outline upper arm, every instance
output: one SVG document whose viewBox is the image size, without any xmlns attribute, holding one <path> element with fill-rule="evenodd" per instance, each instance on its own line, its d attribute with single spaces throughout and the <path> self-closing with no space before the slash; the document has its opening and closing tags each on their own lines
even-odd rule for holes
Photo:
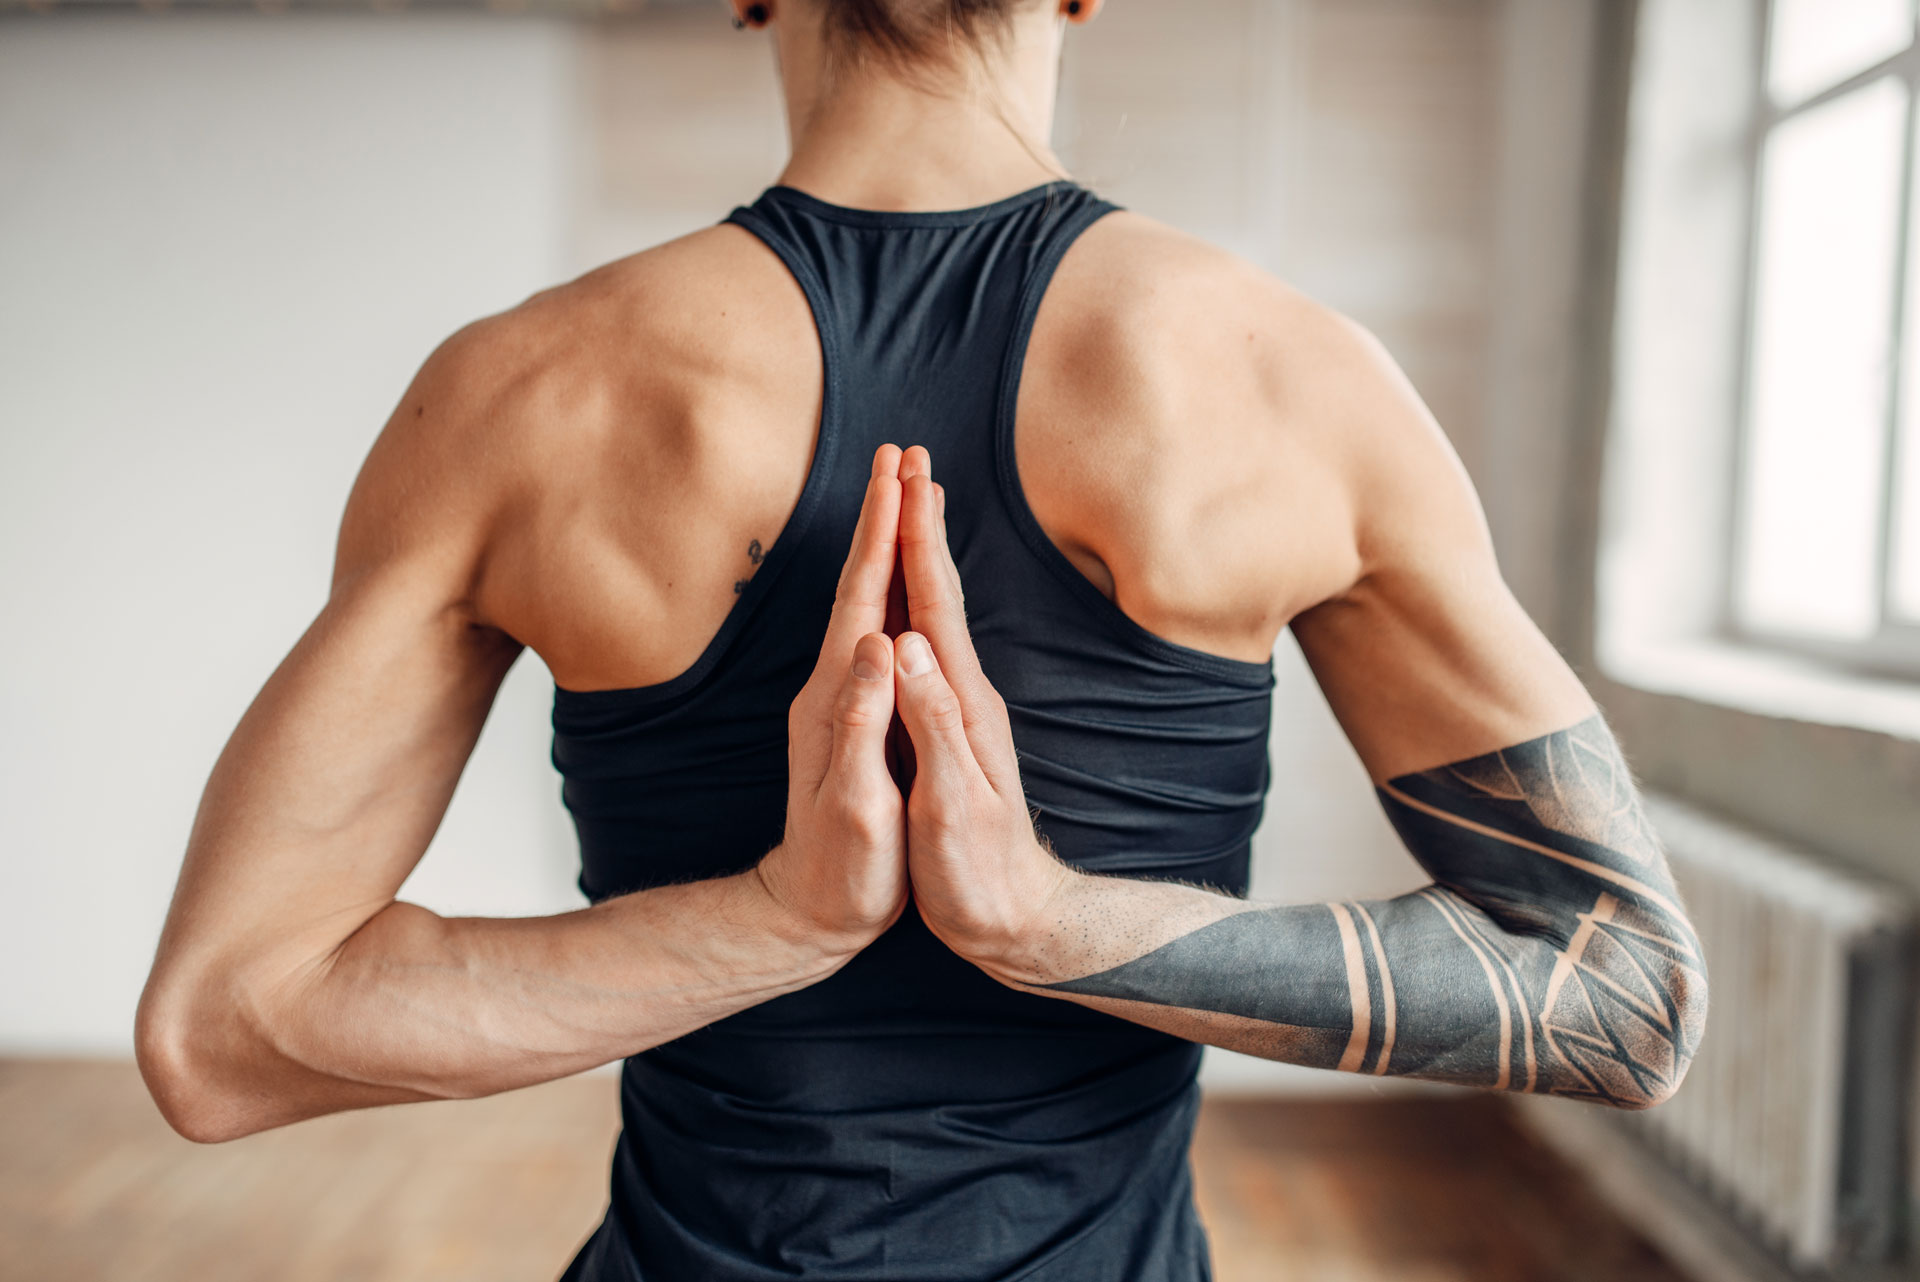
<svg viewBox="0 0 1920 1282">
<path fill-rule="evenodd" d="M 1516 601 L 1501 577 L 1484 517 L 1470 480 L 1442 430 L 1381 344 L 1360 327 L 1321 308 L 1307 326 L 1293 411 L 1317 419 L 1316 439 L 1329 454 L 1329 472 L 1348 493 L 1354 578 L 1346 588 L 1294 617 L 1291 627 L 1333 710 L 1375 782 L 1474 756 L 1568 727 L 1594 712 L 1592 701 L 1563 659 Z"/>
<path fill-rule="evenodd" d="M 328 601 L 254 699 L 219 757 L 203 794 L 141 1012 L 142 1025 L 179 1027 L 183 1007 L 255 994 L 314 966 L 392 899 L 430 841 L 518 643 L 474 620 L 468 604 L 498 498 L 477 416 L 487 407 L 471 385 L 486 372 L 486 335 L 467 330 L 429 359 L 369 454 L 346 505 Z"/>
</svg>

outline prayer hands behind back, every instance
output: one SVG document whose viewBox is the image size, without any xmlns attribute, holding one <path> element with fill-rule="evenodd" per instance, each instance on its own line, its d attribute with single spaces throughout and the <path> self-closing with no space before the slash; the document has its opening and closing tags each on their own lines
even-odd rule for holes
<svg viewBox="0 0 1920 1282">
<path fill-rule="evenodd" d="M 876 452 L 872 477 L 816 670 L 789 710 L 790 791 L 786 838 L 760 864 L 760 877 L 794 920 L 821 933 L 830 945 L 856 951 L 893 923 L 904 909 L 909 889 L 929 928 L 956 952 L 988 968 L 1014 948 L 1073 873 L 1037 837 L 1021 783 L 1005 703 L 982 672 L 965 621 L 960 578 L 946 541 L 943 490 L 932 481 L 930 455 L 919 445 L 902 452 L 888 443 Z M 879 675 L 863 676 L 863 661 Z"/>
</svg>

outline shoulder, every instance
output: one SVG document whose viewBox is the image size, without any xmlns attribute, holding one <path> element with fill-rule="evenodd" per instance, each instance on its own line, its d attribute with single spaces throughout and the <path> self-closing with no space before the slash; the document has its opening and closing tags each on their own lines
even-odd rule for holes
<svg viewBox="0 0 1920 1282">
<path fill-rule="evenodd" d="M 492 542 L 538 507 L 562 506 L 614 464 L 645 476 L 650 453 L 660 466 L 687 442 L 674 439 L 674 428 L 694 420 L 696 404 L 724 397 L 782 393 L 818 374 L 811 326 L 790 324 L 806 303 L 789 276 L 747 232 L 722 224 L 609 263 L 460 328 L 429 353 L 369 452 L 348 502 L 336 575 L 412 548 L 479 563 Z"/>
<path fill-rule="evenodd" d="M 1124 209 L 1099 220 L 1084 234 L 1088 251 L 1077 264 L 1083 338 L 1089 353 L 1097 348 L 1158 379 L 1172 391 L 1190 394 L 1223 386 L 1261 410 L 1269 432 L 1339 435 L 1351 439 L 1379 425 L 1379 410 L 1419 400 L 1396 362 L 1376 336 L 1354 318 L 1314 298 L 1273 273 L 1220 246 Z"/>
<path fill-rule="evenodd" d="M 1137 402 L 1129 417 L 1184 449 L 1200 449 L 1214 465 L 1233 465 L 1297 500 L 1303 487 L 1312 489 L 1321 535 L 1351 535 L 1350 570 L 1355 578 L 1394 556 L 1408 539 L 1479 543 L 1485 534 L 1477 497 L 1447 436 L 1386 346 L 1365 325 L 1224 248 L 1135 213 L 1121 211 L 1097 221 L 1086 233 L 1089 252 L 1078 265 L 1082 303 L 1076 336 L 1079 365 L 1109 371 L 1100 386 Z M 1153 412 L 1138 413 L 1142 398 Z"/>
<path fill-rule="evenodd" d="M 1429 529 L 1458 515 L 1406 497 L 1438 472 L 1463 479 L 1448 443 L 1392 358 L 1368 329 L 1236 253 L 1129 210 L 1093 222 L 1064 258 L 1042 304 L 1020 389 L 1020 474 L 1050 479 L 1041 517 L 1049 531 L 1102 550 L 1120 581 L 1133 575 L 1136 593 L 1170 601 L 1165 608 L 1199 614 L 1216 603 L 1260 603 L 1261 616 L 1243 630 L 1280 629 L 1292 616 L 1342 594 L 1376 568 L 1383 550 L 1406 546 L 1409 522 Z"/>
<path fill-rule="evenodd" d="M 465 438 L 465 443 L 516 454 L 606 430 L 623 419 L 634 395 L 667 393 L 693 373 L 753 366 L 733 358 L 748 349 L 765 351 L 765 327 L 754 322 L 789 311 L 799 292 L 783 270 L 761 261 L 748 234 L 728 225 L 706 229 L 602 266 L 563 284 L 538 292 L 513 308 L 471 323 L 450 337 L 428 358 L 395 419 L 404 426 L 409 412 L 428 433 Z"/>
</svg>

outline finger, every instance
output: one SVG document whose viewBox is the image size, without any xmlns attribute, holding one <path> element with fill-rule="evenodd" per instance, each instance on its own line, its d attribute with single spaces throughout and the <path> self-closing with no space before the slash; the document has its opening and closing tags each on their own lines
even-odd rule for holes
<svg viewBox="0 0 1920 1282">
<path fill-rule="evenodd" d="M 845 582 L 865 542 L 885 521 L 876 521 L 875 506 L 877 487 L 890 478 L 896 478 L 901 457 L 900 448 L 891 443 L 884 443 L 877 447 L 870 468 L 869 482 L 863 497 L 863 504 L 850 546 L 847 563 L 842 567 L 841 582 Z"/>
<path fill-rule="evenodd" d="M 941 552 L 955 580 L 959 580 L 959 573 L 951 552 L 948 527 L 945 519 L 946 507 L 946 499 L 944 487 L 936 482 L 934 486 L 936 503 L 937 525 L 940 535 Z"/>
<path fill-rule="evenodd" d="M 886 761 L 886 738 L 894 713 L 893 645 L 883 632 L 870 632 L 858 638 L 834 709 L 832 750 L 827 776 L 848 779 L 889 774 Z"/>
<path fill-rule="evenodd" d="M 964 700 L 978 696 L 985 679 L 966 624 L 961 579 L 945 544 L 944 532 L 931 477 L 918 473 L 902 482 L 901 514 L 898 535 L 910 626 L 929 638 L 949 681 Z"/>
<path fill-rule="evenodd" d="M 922 775 L 949 780 L 982 773 L 967 735 L 961 702 L 946 678 L 927 639 L 917 632 L 906 632 L 894 644 L 896 701 L 900 716 L 911 740 L 916 760 L 916 783 Z"/>
<path fill-rule="evenodd" d="M 947 528 L 939 510 L 944 501 L 944 486 L 918 477 L 905 480 L 901 524 L 902 570 L 909 602 L 909 626 L 930 640 L 947 682 L 960 701 L 965 727 L 977 763 L 998 792 L 1019 793 L 1018 765 L 1004 703 L 981 665 L 966 621 L 961 577 L 948 545 Z M 929 529 L 939 551 L 930 552 Z"/>
<path fill-rule="evenodd" d="M 893 587 L 887 596 L 887 636 L 895 637 L 915 625 L 906 616 L 906 572 L 897 566 L 893 575 Z M 933 481 L 933 491 L 941 517 L 941 547 L 947 547 L 947 487 Z M 960 569 L 954 570 L 954 582 L 960 581 Z M 952 561 L 952 553 L 948 553 L 947 559 Z"/>
<path fill-rule="evenodd" d="M 884 629 L 888 594 L 896 560 L 901 487 L 892 470 L 898 466 L 899 447 L 884 443 L 878 450 L 847 559 L 843 566 L 821 654 L 821 662 L 837 672 L 850 662 L 853 643 L 864 634 Z"/>
<path fill-rule="evenodd" d="M 931 460 L 930 451 L 923 445 L 916 444 L 908 447 L 903 451 L 898 470 L 899 475 L 903 481 L 909 476 L 918 475 L 931 476 Z"/>
</svg>

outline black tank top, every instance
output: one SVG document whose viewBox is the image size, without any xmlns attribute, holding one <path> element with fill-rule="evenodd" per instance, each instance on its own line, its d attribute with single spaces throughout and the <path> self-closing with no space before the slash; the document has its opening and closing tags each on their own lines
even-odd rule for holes
<svg viewBox="0 0 1920 1282">
<path fill-rule="evenodd" d="M 779 185 L 728 216 L 778 253 L 805 292 L 824 354 L 824 391 L 815 453 L 796 508 L 701 657 L 679 677 L 641 688 L 555 693 L 553 757 L 582 847 L 581 889 L 592 900 L 671 882 L 743 872 L 782 838 L 786 803 L 786 712 L 815 663 L 877 445 L 924 443 L 946 493 L 949 534 L 981 663 L 1008 706 L 1025 789 L 1040 828 L 1063 858 L 1090 871 L 1189 880 L 1244 895 L 1251 839 L 1266 795 L 1272 666 L 1215 655 L 1159 638 L 1112 604 L 1048 539 L 1026 503 L 1014 463 L 1014 408 L 1027 339 L 1047 281 L 1076 235 L 1115 206 L 1064 180 L 976 208 L 946 212 L 879 212 L 839 207 Z M 1206 1239 L 1193 1208 L 1187 1152 L 1197 1104 L 1200 1046 L 1072 1003 L 1008 989 L 944 948 L 910 906 L 897 924 L 830 978 L 626 1059 L 609 1210 L 562 1282 L 769 1282 L 803 1276 L 823 1282 L 1191 1282 L 1210 1277 Z"/>
</svg>

